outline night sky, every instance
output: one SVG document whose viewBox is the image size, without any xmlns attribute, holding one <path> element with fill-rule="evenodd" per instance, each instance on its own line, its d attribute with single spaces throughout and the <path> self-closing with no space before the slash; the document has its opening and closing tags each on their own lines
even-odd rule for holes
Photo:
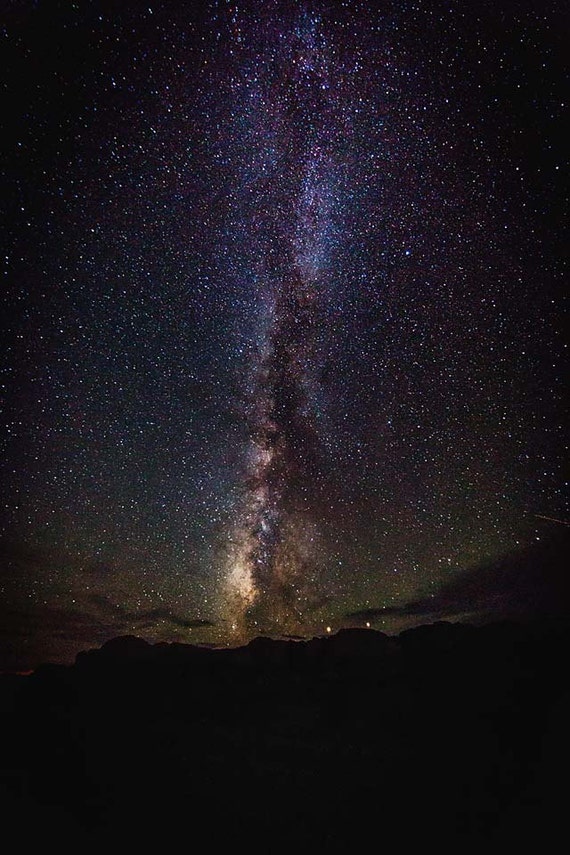
<svg viewBox="0 0 570 855">
<path fill-rule="evenodd" d="M 566 2 L 415 0 L 408 2 L 171 2 L 21 0 L 1 3 L 3 192 L 6 214 L 3 393 L 4 403 L 1 666 L 26 668 L 43 660 L 70 661 L 76 652 L 126 632 L 157 640 L 234 645 L 257 635 L 310 636 L 366 623 L 387 633 L 436 618 L 482 620 L 552 606 L 545 564 L 558 559 L 569 516 L 564 507 L 565 357 L 561 305 L 565 268 L 563 219 L 568 193 L 568 142 L 564 133 L 569 12 Z"/>
</svg>

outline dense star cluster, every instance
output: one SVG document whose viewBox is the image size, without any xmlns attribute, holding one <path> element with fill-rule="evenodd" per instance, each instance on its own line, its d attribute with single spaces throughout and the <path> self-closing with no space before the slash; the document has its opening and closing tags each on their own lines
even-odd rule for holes
<svg viewBox="0 0 570 855">
<path fill-rule="evenodd" d="M 7 359 L 3 371 L 7 440 L 1 477 L 5 492 L 3 532 L 4 659 L 9 665 L 61 658 L 124 631 L 159 638 L 232 645 L 257 634 L 305 636 L 360 622 L 390 631 L 436 616 L 476 618 L 518 611 L 521 592 L 495 583 L 507 562 L 549 542 L 568 522 L 563 493 L 564 430 L 562 396 L 565 364 L 560 305 L 565 270 L 562 217 L 567 201 L 567 147 L 564 142 L 566 10 L 562 3 L 324 2 L 309 0 L 121 3 L 84 1 L 7 4 L 1 12 L 5 53 L 2 117 L 8 227 L 5 257 Z"/>
</svg>

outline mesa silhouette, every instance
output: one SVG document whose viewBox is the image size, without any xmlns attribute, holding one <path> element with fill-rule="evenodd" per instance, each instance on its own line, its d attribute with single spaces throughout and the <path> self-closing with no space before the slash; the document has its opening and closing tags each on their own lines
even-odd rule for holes
<svg viewBox="0 0 570 855">
<path fill-rule="evenodd" d="M 129 635 L 77 656 L 74 666 L 44 665 L 28 676 L 5 675 L 0 682 L 4 709 L 3 803 L 21 841 L 75 842 L 83 848 L 187 840 L 191 846 L 246 845 L 246 850 L 272 852 L 294 848 L 304 852 L 414 844 L 513 845 L 534 839 L 542 843 L 560 820 L 564 790 L 558 780 L 567 763 L 568 684 L 566 663 L 570 625 L 565 617 L 525 623 L 500 623 L 477 627 L 442 622 L 387 636 L 373 630 L 346 629 L 333 636 L 305 641 L 257 639 L 241 649 L 216 650 L 180 644 L 151 644 Z"/>
</svg>

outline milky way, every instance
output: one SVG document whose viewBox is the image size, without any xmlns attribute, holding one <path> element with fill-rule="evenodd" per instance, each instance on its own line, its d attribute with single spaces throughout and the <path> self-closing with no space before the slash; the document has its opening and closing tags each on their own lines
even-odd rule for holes
<svg viewBox="0 0 570 855">
<path fill-rule="evenodd" d="M 2 530 L 7 660 L 70 656 L 79 648 L 126 631 L 154 639 L 233 645 L 256 634 L 307 636 L 357 622 L 390 631 L 436 617 L 480 618 L 521 608 L 515 585 L 502 590 L 500 562 L 546 544 L 567 519 L 563 495 L 565 354 L 560 309 L 565 269 L 562 212 L 567 201 L 567 147 L 563 144 L 566 13 L 559 4 L 474 4 L 439 2 L 244 2 L 117 4 L 13 4 L 5 15 L 5 196 L 9 211 L 6 250 L 6 446 L 1 477 L 7 496 Z"/>
<path fill-rule="evenodd" d="M 347 106 L 339 102 L 347 87 L 340 86 L 345 70 L 339 67 L 322 31 L 320 15 L 302 8 L 287 21 L 271 19 L 274 9 L 257 26 L 272 22 L 271 35 L 256 52 L 253 67 L 247 69 L 246 79 L 255 81 L 253 119 L 262 142 L 270 135 L 276 163 L 262 180 L 280 188 L 282 193 L 257 200 L 256 214 L 270 222 L 261 250 L 262 270 L 256 282 L 263 318 L 259 344 L 252 361 L 247 417 L 250 440 L 245 492 L 232 541 L 226 583 L 232 624 L 247 631 L 302 631 L 304 609 L 310 604 L 318 557 L 319 528 L 311 509 L 311 486 L 318 474 L 319 434 L 315 411 L 315 394 L 323 367 L 318 350 L 326 320 L 324 305 L 337 224 L 333 220 L 339 200 L 333 189 L 336 183 L 338 138 L 346 128 Z M 293 180 L 284 180 L 283 172 L 290 173 Z"/>
</svg>

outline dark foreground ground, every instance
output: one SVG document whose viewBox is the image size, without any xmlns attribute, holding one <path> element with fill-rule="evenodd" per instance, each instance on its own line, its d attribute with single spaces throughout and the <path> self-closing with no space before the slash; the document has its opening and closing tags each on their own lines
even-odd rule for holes
<svg viewBox="0 0 570 855">
<path fill-rule="evenodd" d="M 74 667 L 44 666 L 28 677 L 5 676 L 1 679 L 3 832 L 16 831 L 18 845 L 71 844 L 79 850 L 125 847 L 125 851 L 171 845 L 190 851 L 207 848 L 252 852 L 353 852 L 441 848 L 450 843 L 464 851 L 508 851 L 513 847 L 546 846 L 566 824 L 569 766 L 568 737 L 570 698 L 568 675 L 569 621 L 558 620 L 521 624 L 496 624 L 480 628 L 443 624 L 417 628 L 392 639 L 371 630 L 343 630 L 335 637 L 302 643 L 258 639 L 242 650 L 215 651 L 174 644 L 152 646 L 132 637 L 118 638 L 97 651 L 80 654 Z"/>
</svg>

